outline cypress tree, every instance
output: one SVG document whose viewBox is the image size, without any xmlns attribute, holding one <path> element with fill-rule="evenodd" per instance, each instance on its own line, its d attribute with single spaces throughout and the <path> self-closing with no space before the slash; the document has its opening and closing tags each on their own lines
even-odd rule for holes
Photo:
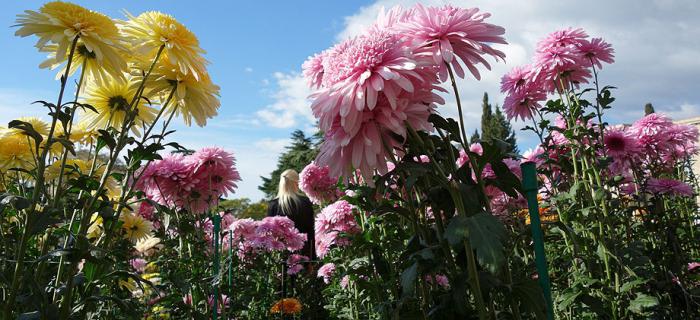
<svg viewBox="0 0 700 320">
<path fill-rule="evenodd" d="M 650 114 L 655 113 L 655 111 L 653 105 L 650 103 L 646 103 L 645 107 L 644 108 L 645 116 Z"/>
<path fill-rule="evenodd" d="M 501 109 L 497 105 L 494 112 L 492 107 L 488 100 L 488 94 L 484 93 L 482 102 L 481 135 L 480 140 L 487 142 L 495 138 L 504 141 L 510 145 L 508 152 L 516 154 L 519 152 L 515 135 L 510 123 L 506 118 Z"/>
</svg>

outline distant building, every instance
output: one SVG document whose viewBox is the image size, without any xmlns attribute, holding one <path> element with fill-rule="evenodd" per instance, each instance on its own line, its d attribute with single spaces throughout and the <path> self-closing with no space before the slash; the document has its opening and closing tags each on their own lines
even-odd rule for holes
<svg viewBox="0 0 700 320">
<path fill-rule="evenodd" d="M 693 125 L 699 128 L 700 130 L 700 116 L 696 117 L 675 121 L 675 122 L 680 124 Z M 696 176 L 700 177 L 700 154 L 696 154 L 693 158 L 693 172 L 694 172 Z"/>
</svg>

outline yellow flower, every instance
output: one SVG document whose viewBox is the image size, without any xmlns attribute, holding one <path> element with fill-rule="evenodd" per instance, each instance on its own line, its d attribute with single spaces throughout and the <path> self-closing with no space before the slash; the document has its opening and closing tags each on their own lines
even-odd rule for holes
<svg viewBox="0 0 700 320">
<path fill-rule="evenodd" d="M 124 237 L 135 243 L 137 241 L 151 236 L 152 227 L 152 223 L 142 217 L 134 215 L 126 212 L 121 215 L 120 219 L 123 221 L 122 229 L 125 231 Z"/>
<path fill-rule="evenodd" d="M 122 81 L 113 78 L 110 82 L 101 84 L 95 81 L 89 83 L 86 89 L 86 96 L 83 102 L 93 106 L 97 111 L 97 113 L 91 110 L 84 111 L 81 121 L 88 130 L 97 129 L 104 129 L 109 126 L 120 129 L 126 117 L 129 106 L 137 90 L 137 87 L 132 86 L 130 81 Z M 131 129 L 135 135 L 140 136 L 138 128 L 142 127 L 144 124 L 149 124 L 155 119 L 155 109 L 146 105 L 146 99 L 141 99 L 136 107 L 138 112 L 134 123 Z"/>
<path fill-rule="evenodd" d="M 205 51 L 200 48 L 198 39 L 194 34 L 172 16 L 156 11 L 147 11 L 136 17 L 127 13 L 129 20 L 119 22 L 119 26 L 125 38 L 130 42 L 135 52 L 153 61 L 159 49 L 164 46 L 163 53 L 167 55 L 167 59 L 171 64 L 176 65 L 180 73 L 187 74 L 192 74 L 196 80 L 205 73 L 205 66 L 208 62 L 201 56 Z M 167 60 L 161 56 L 160 61 Z"/>
<path fill-rule="evenodd" d="M 218 114 L 218 108 L 220 107 L 219 94 L 220 87 L 213 83 L 210 77 L 207 73 L 201 73 L 198 79 L 191 74 L 184 74 L 166 60 L 154 70 L 152 79 L 147 82 L 147 96 L 154 97 L 160 97 L 161 104 L 165 103 L 165 100 L 173 88 L 177 88 L 170 103 L 167 107 L 166 114 L 174 112 L 178 115 L 182 115 L 184 121 L 186 125 L 190 126 L 193 119 L 198 126 L 205 126 L 208 118 L 212 118 Z"/>
<path fill-rule="evenodd" d="M 83 122 L 78 122 L 80 123 L 75 123 L 70 136 L 71 140 L 75 143 L 79 143 L 87 146 L 94 145 L 97 141 L 98 136 L 99 138 L 99 133 L 96 129 L 88 128 L 87 124 Z"/>
<path fill-rule="evenodd" d="M 87 231 L 87 238 L 89 239 L 93 239 L 97 238 L 102 235 L 103 229 L 103 218 L 97 213 L 93 213 L 92 217 L 91 215 L 90 225 Z"/>
<path fill-rule="evenodd" d="M 119 30 L 112 19 L 105 15 L 68 2 L 52 1 L 43 5 L 38 12 L 29 10 L 19 15 L 16 21 L 19 28 L 15 34 L 24 37 L 35 34 L 39 39 L 36 46 L 41 50 L 53 52 L 54 64 L 60 64 L 66 61 L 72 41 L 78 36 L 80 44 L 84 49 L 83 57 L 93 55 L 98 65 L 105 65 L 105 71 L 122 70 L 127 66 L 118 52 L 121 46 Z M 90 74 L 96 75 L 91 65 Z M 55 46 L 49 47 L 49 42 L 54 42 Z M 45 62 L 42 66 L 54 66 Z M 77 66 L 71 70 L 72 71 L 78 70 Z"/>
<path fill-rule="evenodd" d="M 66 165 L 63 173 L 64 175 L 63 182 L 67 183 L 69 179 L 76 179 L 81 175 L 89 175 L 92 164 L 92 159 L 87 160 L 76 158 L 66 159 Z M 118 182 L 111 176 L 106 179 L 105 187 L 109 198 L 114 198 L 115 196 L 119 196 L 120 187 Z M 46 181 L 57 179 L 60 173 L 61 161 L 57 161 L 48 166 L 46 172 Z M 105 164 L 98 160 L 96 164 L 92 177 L 98 180 L 101 178 L 105 170 Z"/>
<path fill-rule="evenodd" d="M 0 128 L 0 169 L 20 168 L 29 169 L 34 166 L 33 143 L 30 138 L 17 133 L 11 129 Z"/>
<path fill-rule="evenodd" d="M 295 298 L 285 298 L 278 301 L 274 304 L 270 310 L 271 313 L 294 314 L 298 314 L 301 312 L 302 306 L 300 302 Z"/>
<path fill-rule="evenodd" d="M 89 50 L 82 41 L 78 41 L 71 63 L 71 69 L 69 75 L 73 75 L 81 66 L 84 67 L 85 78 L 84 81 L 95 81 L 99 83 L 105 83 L 110 81 L 114 78 L 123 80 L 127 65 L 124 58 L 123 50 L 117 46 L 118 50 L 111 50 L 104 53 L 110 55 L 105 59 L 99 59 L 95 52 Z M 64 60 L 58 61 L 56 57 L 57 55 L 58 46 L 54 44 L 50 44 L 40 49 L 40 51 L 49 53 L 47 59 L 38 66 L 41 68 L 47 68 L 51 70 L 60 68 L 56 75 L 56 79 L 60 79 L 65 73 L 69 52 L 64 53 Z"/>
</svg>

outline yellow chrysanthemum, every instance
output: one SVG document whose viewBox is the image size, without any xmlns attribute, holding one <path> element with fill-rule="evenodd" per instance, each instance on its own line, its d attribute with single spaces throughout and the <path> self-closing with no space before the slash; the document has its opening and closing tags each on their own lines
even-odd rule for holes
<svg viewBox="0 0 700 320">
<path fill-rule="evenodd" d="M 193 120 L 199 126 L 205 126 L 208 119 L 217 115 L 220 106 L 219 95 L 219 86 L 215 85 L 207 73 L 200 74 L 199 80 L 191 74 L 185 74 L 179 71 L 177 67 L 167 62 L 164 62 L 157 67 L 153 74 L 153 78 L 148 80 L 147 87 L 147 95 L 153 97 L 159 97 L 162 104 L 172 90 L 176 85 L 176 90 L 171 101 L 166 110 L 166 114 L 169 114 L 175 110 L 177 116 L 182 115 L 184 121 L 186 125 L 190 126 Z"/>
<path fill-rule="evenodd" d="M 66 166 L 63 173 L 64 176 L 63 180 L 65 184 L 71 179 L 75 179 L 81 175 L 89 175 L 92 164 L 92 159 L 87 160 L 74 158 L 66 159 Z M 108 177 L 105 184 L 105 188 L 107 191 L 107 196 L 110 198 L 118 197 L 120 192 L 120 188 L 117 181 L 113 177 Z M 45 175 L 47 182 L 59 178 L 61 162 L 57 161 L 47 167 Z M 99 180 L 105 172 L 105 164 L 98 160 L 95 167 L 92 177 Z"/>
<path fill-rule="evenodd" d="M 77 35 L 80 45 L 84 48 L 85 56 L 93 55 L 98 65 L 104 65 L 106 71 L 122 70 L 127 66 L 118 52 L 121 46 L 119 30 L 112 19 L 105 15 L 68 2 L 52 1 L 43 5 L 38 12 L 29 10 L 19 15 L 16 21 L 19 28 L 15 34 L 24 37 L 35 34 L 39 39 L 36 46 L 43 51 L 49 51 L 53 53 L 53 64 L 42 63 L 43 66 L 51 66 L 65 62 L 69 53 L 71 44 Z M 90 74 L 95 75 L 96 69 L 90 68 Z M 71 71 L 73 72 L 79 68 L 77 64 Z M 49 47 L 49 42 L 54 42 L 55 46 Z"/>
<path fill-rule="evenodd" d="M 122 49 L 104 52 L 110 56 L 104 59 L 99 59 L 96 53 L 89 50 L 80 40 L 77 45 L 72 60 L 71 65 L 70 75 L 74 74 L 81 66 L 84 66 L 85 80 L 91 80 L 100 83 L 110 82 L 112 78 L 123 79 L 127 66 Z M 58 61 L 57 56 L 58 45 L 50 44 L 40 49 L 40 51 L 49 53 L 47 59 L 38 66 L 41 68 L 46 68 L 53 70 L 60 68 L 56 75 L 56 80 L 65 74 L 69 52 L 64 53 L 64 60 Z"/>
<path fill-rule="evenodd" d="M 110 82 L 101 84 L 95 81 L 90 82 L 87 87 L 85 97 L 83 102 L 93 106 L 98 112 L 96 113 L 90 110 L 84 111 L 81 121 L 85 126 L 89 130 L 106 128 L 108 125 L 119 129 L 125 120 L 129 106 L 138 88 L 131 85 L 130 81 L 121 81 L 113 78 Z M 149 124 L 154 120 L 156 111 L 152 108 L 146 105 L 146 99 L 141 99 L 136 107 L 138 111 L 136 120 L 131 129 L 138 136 L 140 135 L 139 130 L 145 123 Z"/>
<path fill-rule="evenodd" d="M 103 231 L 103 218 L 97 213 L 95 213 L 91 216 L 90 225 L 87 231 L 87 235 L 86 235 L 88 239 L 93 239 L 97 238 L 102 235 Z"/>
<path fill-rule="evenodd" d="M 50 130 L 50 126 L 47 122 L 36 117 L 21 117 L 16 120 L 25 122 L 30 124 L 35 131 L 41 135 L 43 139 L 41 143 L 41 147 L 45 146 L 48 139 L 48 135 Z M 50 149 L 50 153 L 54 155 L 60 154 L 63 150 L 63 145 L 59 143 L 53 143 Z M 14 134 L 25 136 L 24 135 L 23 131 L 15 128 L 11 128 L 10 131 Z M 31 139 L 26 142 L 33 146 L 34 142 Z"/>
<path fill-rule="evenodd" d="M 285 298 L 278 301 L 274 304 L 270 310 L 271 313 L 294 314 L 300 314 L 302 307 L 300 301 L 295 298 Z"/>
<path fill-rule="evenodd" d="M 70 140 L 77 144 L 82 144 L 87 146 L 94 145 L 97 141 L 98 136 L 99 138 L 99 133 L 96 129 L 88 128 L 87 124 L 83 122 L 79 122 L 74 124 L 70 136 Z"/>
<path fill-rule="evenodd" d="M 21 168 L 28 169 L 34 167 L 33 144 L 30 138 L 21 134 L 17 134 L 13 129 L 0 128 L 0 168 L 5 170 L 11 168 Z"/>
<path fill-rule="evenodd" d="M 152 227 L 152 223 L 142 217 L 134 215 L 130 213 L 122 213 L 120 218 L 123 222 L 122 228 L 124 231 L 124 237 L 129 240 L 133 242 L 149 237 L 151 235 Z"/>
<path fill-rule="evenodd" d="M 199 79 L 202 74 L 206 73 L 205 67 L 208 62 L 201 56 L 205 51 L 200 48 L 198 39 L 192 32 L 170 15 L 153 11 L 143 13 L 136 17 L 127 13 L 129 20 L 120 22 L 119 26 L 124 36 L 133 46 L 134 51 L 152 61 L 160 48 L 164 47 L 163 52 L 171 64 L 176 65 L 181 74 L 192 74 L 195 79 Z M 163 56 L 160 60 L 165 60 Z"/>
</svg>

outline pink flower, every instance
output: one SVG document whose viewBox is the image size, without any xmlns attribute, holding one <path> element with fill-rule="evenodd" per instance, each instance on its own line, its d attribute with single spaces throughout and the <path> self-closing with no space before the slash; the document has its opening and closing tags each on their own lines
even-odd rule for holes
<svg viewBox="0 0 700 320">
<path fill-rule="evenodd" d="M 287 270 L 287 274 L 292 275 L 296 274 L 301 271 L 303 268 L 302 262 L 308 262 L 309 260 L 310 259 L 306 256 L 297 254 L 293 254 L 288 257 L 287 262 L 288 269 Z"/>
<path fill-rule="evenodd" d="M 324 278 L 323 279 L 324 283 L 329 284 L 332 277 L 336 269 L 335 264 L 331 263 L 327 263 L 320 267 L 317 273 L 318 277 Z"/>
<path fill-rule="evenodd" d="M 651 113 L 638 120 L 632 125 L 630 129 L 635 135 L 641 145 L 656 145 L 660 143 L 666 142 L 668 138 L 666 134 L 673 125 L 673 122 L 665 115 L 658 113 Z"/>
<path fill-rule="evenodd" d="M 346 289 L 349 284 L 350 279 L 349 275 L 346 275 L 342 277 L 339 283 L 341 287 L 341 288 Z"/>
<path fill-rule="evenodd" d="M 192 295 L 188 293 L 187 295 L 183 296 L 183 298 L 182 299 L 184 304 L 191 306 L 193 306 L 193 299 Z"/>
<path fill-rule="evenodd" d="M 446 275 L 441 274 L 437 274 L 435 275 L 426 275 L 425 277 L 425 281 L 429 284 L 435 284 L 443 288 L 444 289 L 449 289 L 450 287 L 449 280 Z"/>
<path fill-rule="evenodd" d="M 275 216 L 273 217 L 267 217 L 258 222 L 255 232 L 255 235 L 251 241 L 254 247 L 270 251 L 282 251 L 280 250 L 296 251 L 302 249 L 307 239 L 306 233 L 301 233 L 294 227 L 294 223 L 289 218 L 281 216 Z"/>
<path fill-rule="evenodd" d="M 541 88 L 542 86 L 532 69 L 532 65 L 525 65 L 521 66 L 517 66 L 512 69 L 501 78 L 501 93 L 511 93 L 521 91 L 527 91 L 532 85 L 536 88 Z"/>
<path fill-rule="evenodd" d="M 650 178 L 647 182 L 646 186 L 647 190 L 653 193 L 657 194 L 661 194 L 683 196 L 692 196 L 694 193 L 693 189 L 691 186 L 684 182 L 672 179 L 664 179 Z"/>
<path fill-rule="evenodd" d="M 607 130 L 604 135 L 604 143 L 607 154 L 616 158 L 625 158 L 632 157 L 642 150 L 633 135 L 633 134 L 623 128 L 613 128 Z"/>
<path fill-rule="evenodd" d="M 596 65 L 600 70 L 602 67 L 602 62 L 610 64 L 614 63 L 614 50 L 610 44 L 606 42 L 601 38 L 592 38 L 591 41 L 583 40 L 578 44 L 578 48 L 580 52 L 583 56 L 591 65 Z"/>
<path fill-rule="evenodd" d="M 413 160 L 418 163 L 430 163 L 430 158 L 426 155 L 421 155 L 417 157 L 414 157 Z"/>
<path fill-rule="evenodd" d="M 406 122 L 416 130 L 432 131 L 432 126 L 428 121 L 429 115 L 433 112 L 434 104 L 444 102 L 440 97 L 430 91 L 421 91 L 410 94 L 405 92 L 392 100 L 383 95 L 380 96 L 374 109 L 361 112 L 350 112 L 346 118 L 337 117 L 331 127 L 327 129 L 322 128 L 326 133 L 325 140 L 316 160 L 319 165 L 329 165 L 331 175 L 350 177 L 355 169 L 359 169 L 366 182 L 371 182 L 376 169 L 381 174 L 385 174 L 388 170 L 385 163 L 389 153 L 400 146 L 400 142 L 391 137 L 389 133 L 405 137 L 407 132 L 405 125 Z M 391 100 L 396 106 L 392 106 Z"/>
<path fill-rule="evenodd" d="M 584 43 L 585 39 L 588 38 L 588 34 L 584 30 L 580 28 L 566 28 L 568 29 L 559 30 L 551 33 L 537 44 L 537 52 L 545 51 L 551 48 L 564 47 L 571 47 L 569 46 L 577 47 Z"/>
<path fill-rule="evenodd" d="M 144 273 L 145 269 L 146 266 L 148 262 L 145 260 L 141 258 L 130 259 L 129 261 L 133 269 L 139 273 Z"/>
<path fill-rule="evenodd" d="M 302 191 L 308 196 L 313 203 L 318 204 L 325 202 L 331 202 L 336 200 L 339 195 L 339 191 L 336 186 L 338 178 L 329 175 L 329 167 L 327 166 L 320 167 L 315 162 L 311 162 L 300 172 L 299 186 Z"/>
<path fill-rule="evenodd" d="M 693 272 L 697 269 L 700 268 L 700 262 L 690 262 L 692 263 L 688 263 L 687 267 L 689 272 Z"/>
<path fill-rule="evenodd" d="M 339 200 L 323 209 L 316 217 L 315 226 L 315 243 L 317 255 L 321 258 L 325 256 L 332 245 L 337 245 L 341 246 L 347 244 L 347 240 L 338 238 L 339 233 L 355 234 L 361 231 L 354 217 L 354 206 L 344 200 Z"/>
<path fill-rule="evenodd" d="M 590 63 L 590 59 L 586 59 L 578 48 L 585 43 L 588 36 L 581 28 L 577 29 L 569 28 L 562 30 L 556 31 L 550 34 L 544 39 L 538 43 L 535 58 L 534 70 L 541 79 L 543 86 L 547 91 L 552 92 L 568 89 L 571 84 L 586 83 L 591 76 L 590 72 L 587 68 Z"/>
<path fill-rule="evenodd" d="M 542 165 L 544 163 L 545 159 L 541 158 L 544 153 L 544 149 L 539 144 L 536 148 L 527 150 L 527 151 L 523 153 L 523 156 L 522 163 L 529 162 L 533 162 L 538 166 Z"/>
<path fill-rule="evenodd" d="M 477 80 L 481 78 L 476 65 L 480 63 L 490 70 L 490 64 L 481 56 L 486 55 L 502 60 L 506 57 L 504 53 L 491 47 L 492 43 L 507 44 L 502 35 L 506 32 L 504 28 L 484 22 L 486 18 L 490 17 L 490 13 L 480 13 L 478 8 L 463 9 L 446 5 L 442 7 L 426 7 L 416 4 L 412 18 L 399 27 L 400 32 L 409 37 L 420 51 L 420 54 L 432 57 L 435 65 L 439 67 L 439 74 L 442 81 L 447 79 L 447 64 L 451 65 L 455 72 L 460 78 L 464 78 L 464 71 L 458 60 L 458 58 Z"/>
<path fill-rule="evenodd" d="M 545 92 L 533 86 L 530 86 L 524 90 L 520 90 L 509 93 L 504 100 L 503 109 L 509 119 L 516 119 L 527 120 L 533 117 L 534 110 L 541 108 L 541 104 L 547 97 Z"/>
</svg>

